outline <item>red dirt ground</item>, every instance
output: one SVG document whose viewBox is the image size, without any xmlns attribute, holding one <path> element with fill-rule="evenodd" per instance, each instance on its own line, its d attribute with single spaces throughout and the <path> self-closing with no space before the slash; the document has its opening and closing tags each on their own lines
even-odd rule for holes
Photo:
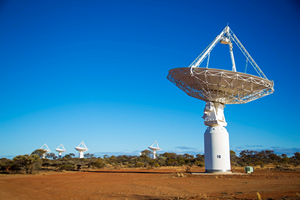
<svg viewBox="0 0 300 200">
<path fill-rule="evenodd" d="M 269 170 L 255 170 L 254 174 L 248 175 L 194 175 L 183 173 L 184 177 L 180 177 L 178 172 L 183 171 L 183 168 L 170 168 L 166 169 L 145 169 L 101 170 L 89 172 L 53 173 L 34 175 L 0 175 L 0 200 L 13 200 L 28 199 L 32 200 L 59 199 L 87 200 L 106 199 L 200 199 L 257 199 L 257 191 L 261 195 L 262 199 L 300 199 L 300 172 L 286 171 L 282 172 Z"/>
</svg>

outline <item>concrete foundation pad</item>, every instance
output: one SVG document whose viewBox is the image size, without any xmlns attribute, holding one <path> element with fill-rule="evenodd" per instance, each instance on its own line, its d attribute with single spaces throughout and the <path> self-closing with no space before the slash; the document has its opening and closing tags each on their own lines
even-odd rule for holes
<svg viewBox="0 0 300 200">
<path fill-rule="evenodd" d="M 239 173 L 225 172 L 217 172 L 213 173 L 199 172 L 190 172 L 190 174 L 195 175 L 250 175 L 246 173 Z"/>
</svg>

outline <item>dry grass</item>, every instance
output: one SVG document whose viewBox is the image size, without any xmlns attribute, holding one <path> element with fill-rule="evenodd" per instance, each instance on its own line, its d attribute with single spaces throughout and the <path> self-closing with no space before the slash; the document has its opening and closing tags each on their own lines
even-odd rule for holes
<svg viewBox="0 0 300 200">
<path fill-rule="evenodd" d="M 261 195 L 260 196 L 259 192 L 257 192 L 257 198 L 258 200 L 262 200 Z"/>
</svg>

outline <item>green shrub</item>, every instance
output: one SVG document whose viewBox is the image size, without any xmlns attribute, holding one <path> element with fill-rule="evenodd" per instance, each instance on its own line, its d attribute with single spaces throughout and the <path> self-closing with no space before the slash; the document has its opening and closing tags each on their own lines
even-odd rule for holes
<svg viewBox="0 0 300 200">
<path fill-rule="evenodd" d="M 13 164 L 11 169 L 16 172 L 18 173 L 24 171 L 28 174 L 32 174 L 35 170 L 40 170 L 41 160 L 38 155 L 32 154 L 34 155 L 20 155 L 13 158 Z"/>
<path fill-rule="evenodd" d="M 104 168 L 105 166 L 105 162 L 101 160 L 97 160 L 93 162 L 92 165 L 93 166 L 97 168 Z"/>
<path fill-rule="evenodd" d="M 257 166 L 259 165 L 261 168 L 265 168 L 264 167 L 266 164 L 264 162 L 260 161 L 256 162 L 255 161 L 254 165 Z M 251 165 L 250 164 L 250 166 L 251 166 Z"/>
<path fill-rule="evenodd" d="M 62 167 L 61 165 L 59 169 L 61 170 L 65 170 L 69 171 L 74 170 L 74 165 L 72 164 L 63 164 Z"/>
<path fill-rule="evenodd" d="M 199 161 L 195 161 L 195 163 L 193 163 L 199 167 L 204 167 L 205 165 L 203 162 Z"/>
<path fill-rule="evenodd" d="M 146 165 L 142 162 L 137 162 L 135 165 L 135 167 L 144 167 Z"/>
<path fill-rule="evenodd" d="M 157 163 L 155 163 L 154 166 L 156 168 L 160 167 L 161 166 Z"/>
</svg>

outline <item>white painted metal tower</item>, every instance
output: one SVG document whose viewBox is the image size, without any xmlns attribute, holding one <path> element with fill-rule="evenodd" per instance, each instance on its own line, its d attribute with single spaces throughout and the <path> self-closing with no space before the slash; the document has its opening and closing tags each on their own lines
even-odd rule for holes
<svg viewBox="0 0 300 200">
<path fill-rule="evenodd" d="M 168 79 L 190 96 L 202 100 L 206 102 L 204 113 L 204 124 L 209 127 L 205 130 L 204 139 L 205 161 L 205 171 L 209 173 L 227 172 L 231 173 L 230 159 L 229 136 L 226 128 L 227 124 L 225 120 L 224 113 L 225 104 L 243 104 L 274 93 L 274 82 L 267 79 L 265 75 L 229 27 L 227 25 L 224 29 L 213 41 L 192 63 L 189 67 L 181 68 L 177 68 L 169 70 Z M 227 70 L 208 68 L 210 55 L 211 52 L 218 43 L 229 45 L 229 49 L 232 66 L 232 71 Z M 233 41 L 246 58 L 246 63 L 250 63 L 258 75 L 253 75 L 237 72 L 233 52 Z M 206 58 L 207 60 L 206 67 L 199 67 Z"/>
<path fill-rule="evenodd" d="M 79 158 L 84 158 L 84 154 L 83 153 L 88 150 L 88 149 L 83 141 L 76 147 L 75 148 L 79 153 Z"/>
<path fill-rule="evenodd" d="M 155 141 L 152 145 L 148 147 L 151 151 L 152 149 L 153 159 L 156 159 L 156 151 L 160 151 L 161 150 L 158 145 L 157 141 Z"/>
</svg>

